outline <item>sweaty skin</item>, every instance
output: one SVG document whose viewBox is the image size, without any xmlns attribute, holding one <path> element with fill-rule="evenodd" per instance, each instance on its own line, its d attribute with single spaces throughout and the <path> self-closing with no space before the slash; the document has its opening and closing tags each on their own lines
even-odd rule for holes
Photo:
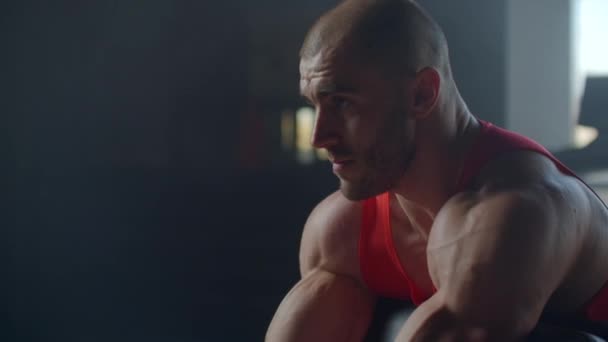
<svg viewBox="0 0 608 342">
<path fill-rule="evenodd" d="M 390 195 L 391 228 L 398 257 L 417 287 L 432 296 L 415 310 L 400 331 L 397 341 L 511 341 L 523 339 L 535 327 L 542 312 L 574 316 L 608 280 L 608 214 L 605 206 L 583 183 L 560 172 L 548 158 L 533 152 L 511 152 L 490 161 L 465 192 L 453 194 L 466 154 L 481 126 L 469 111 L 452 78 L 445 38 L 436 23 L 415 3 L 403 0 L 347 0 L 320 18 L 306 37 L 301 53 L 300 74 L 301 93 L 317 109 L 312 145 L 327 149 L 334 171 L 340 182 L 340 189 L 319 203 L 310 215 L 304 227 L 300 252 L 301 279 L 282 301 L 267 331 L 266 341 L 362 341 L 372 318 L 376 296 L 366 286 L 361 275 L 357 248 L 361 223 L 361 200 L 386 192 Z"/>
</svg>

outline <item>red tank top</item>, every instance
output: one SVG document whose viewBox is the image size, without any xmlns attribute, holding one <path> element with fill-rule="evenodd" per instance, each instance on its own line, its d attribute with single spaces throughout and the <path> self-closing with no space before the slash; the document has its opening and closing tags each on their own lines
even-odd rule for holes
<svg viewBox="0 0 608 342">
<path fill-rule="evenodd" d="M 360 266 L 363 279 L 368 287 L 378 295 L 398 299 L 409 299 L 417 306 L 429 298 L 410 279 L 404 269 L 398 257 L 392 237 L 389 210 L 389 196 L 388 192 L 363 201 L 362 212 L 362 223 L 358 249 Z M 543 147 L 539 144 L 528 138 L 495 126 L 479 119 L 481 130 L 465 158 L 463 169 L 458 181 L 455 193 L 464 191 L 473 179 L 489 161 L 506 152 L 518 150 L 525 150 L 537 152 L 551 159 L 562 173 L 578 178 L 573 172 L 560 162 Z M 595 321 L 608 320 L 608 284 L 589 304 L 585 309 L 587 317 Z"/>
</svg>

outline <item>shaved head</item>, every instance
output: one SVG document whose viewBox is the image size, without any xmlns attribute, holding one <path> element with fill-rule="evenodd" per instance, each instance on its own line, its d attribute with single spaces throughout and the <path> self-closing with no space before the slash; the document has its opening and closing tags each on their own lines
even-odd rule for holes
<svg viewBox="0 0 608 342">
<path fill-rule="evenodd" d="M 322 16 L 308 32 L 300 52 L 301 59 L 310 59 L 320 53 L 340 58 L 349 58 L 358 62 L 378 66 L 393 74 L 403 72 L 416 72 L 425 67 L 433 67 L 445 78 L 451 77 L 450 72 L 447 44 L 444 34 L 438 24 L 415 2 L 407 0 L 346 0 Z"/>
<path fill-rule="evenodd" d="M 455 101 L 457 93 L 450 71 L 446 39 L 440 27 L 412 0 L 345 0 L 321 17 L 308 32 L 300 53 L 300 92 L 316 109 L 315 123 L 311 140 L 314 147 L 326 149 L 333 164 L 333 170 L 340 180 L 340 189 L 345 197 L 352 200 L 361 200 L 389 190 L 397 184 L 418 160 L 419 142 L 441 132 L 435 124 L 443 114 L 443 108 L 452 108 L 450 101 Z"/>
</svg>

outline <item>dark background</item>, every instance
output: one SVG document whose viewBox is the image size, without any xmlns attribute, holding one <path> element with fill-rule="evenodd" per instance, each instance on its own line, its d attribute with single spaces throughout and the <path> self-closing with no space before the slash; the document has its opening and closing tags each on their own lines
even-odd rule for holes
<svg viewBox="0 0 608 342">
<path fill-rule="evenodd" d="M 4 203 L 2 245 L 1 340 L 23 341 L 260 341 L 278 303 L 298 277 L 297 253 L 302 225 L 313 206 L 338 185 L 326 162 L 303 166 L 280 147 L 279 120 L 281 110 L 301 106 L 298 91 L 298 48 L 313 19 L 336 2 L 327 0 L 303 1 L 133 1 L 13 1 L 0 4 L 0 88 L 2 170 Z M 455 77 L 471 110 L 481 118 L 502 124 L 504 116 L 505 1 L 421 1 L 444 27 L 450 43 Z"/>
</svg>

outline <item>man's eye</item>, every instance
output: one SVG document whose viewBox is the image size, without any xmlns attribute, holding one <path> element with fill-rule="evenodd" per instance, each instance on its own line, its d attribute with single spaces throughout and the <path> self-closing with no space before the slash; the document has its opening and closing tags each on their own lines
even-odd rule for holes
<svg viewBox="0 0 608 342">
<path fill-rule="evenodd" d="M 341 97 L 334 97 L 332 100 L 334 106 L 338 108 L 343 109 L 349 106 L 350 102 L 346 99 Z"/>
</svg>

